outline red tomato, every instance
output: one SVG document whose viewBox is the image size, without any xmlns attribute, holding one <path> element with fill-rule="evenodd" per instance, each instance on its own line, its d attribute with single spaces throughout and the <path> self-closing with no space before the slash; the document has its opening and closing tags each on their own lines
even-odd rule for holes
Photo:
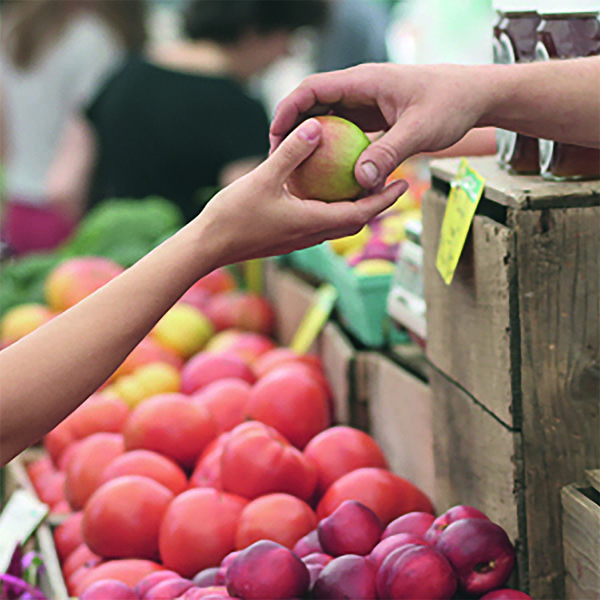
<svg viewBox="0 0 600 600">
<path fill-rule="evenodd" d="M 162 394 L 149 399 L 138 405 L 130 415 L 124 429 L 125 446 L 129 450 L 142 448 L 161 453 L 176 461 L 185 468 L 193 467 L 198 457 L 206 446 L 217 434 L 216 425 L 212 416 L 207 409 L 192 402 L 183 394 Z"/>
<path fill-rule="evenodd" d="M 274 316 L 272 308 L 267 300 L 255 294 L 237 291 L 217 295 L 210 299 L 206 307 L 206 313 L 218 331 L 229 329 L 237 329 L 270 335 L 274 322 Z"/>
<path fill-rule="evenodd" d="M 64 562 L 67 558 L 77 547 L 83 543 L 82 529 L 81 525 L 83 517 L 83 512 L 81 511 L 72 514 L 63 521 L 54 531 L 53 535 L 56 548 L 60 561 Z"/>
<path fill-rule="evenodd" d="M 69 444 L 63 451 L 60 455 L 57 466 L 60 471 L 66 471 L 68 464 L 72 457 L 76 452 L 78 447 L 82 440 L 78 441 L 75 441 Z"/>
<path fill-rule="evenodd" d="M 387 469 L 388 465 L 384 453 L 373 438 L 360 430 L 345 426 L 338 426 L 323 431 L 310 441 L 304 450 L 305 456 L 311 458 L 317 468 L 318 474 L 317 495 L 322 496 L 332 483 L 347 473 L 360 468 L 373 467 Z"/>
<path fill-rule="evenodd" d="M 251 421 L 238 426 L 231 432 L 231 436 L 225 443 L 221 459 L 221 482 L 224 490 L 252 499 L 261 495 L 278 492 L 290 493 L 306 501 L 310 499 L 315 490 L 317 477 L 315 465 L 299 451 L 288 443 L 276 430 L 263 424 Z"/>
<path fill-rule="evenodd" d="M 330 411 L 326 393 L 310 376 L 299 369 L 282 367 L 273 371 L 262 378 L 251 390 L 247 408 L 248 417 L 272 426 L 298 448 L 303 448 L 317 434 L 325 429 L 330 424 Z"/>
<path fill-rule="evenodd" d="M 151 478 L 169 489 L 175 496 L 187 488 L 187 479 L 185 473 L 175 462 L 160 454 L 147 450 L 134 450 L 125 453 L 115 459 L 104 471 L 103 483 L 122 476 L 131 475 L 137 475 Z"/>
<path fill-rule="evenodd" d="M 215 354 L 208 352 L 200 352 L 190 359 L 183 368 L 181 372 L 181 389 L 184 394 L 193 394 L 200 391 L 211 383 L 222 379 L 237 378 L 252 384 L 255 380 L 254 373 L 242 358 L 232 353 L 225 353 Z"/>
<path fill-rule="evenodd" d="M 299 355 L 291 349 L 284 347 L 278 347 L 263 354 L 253 363 L 253 368 L 257 378 L 261 378 L 273 370 L 285 364 L 298 363 L 313 367 L 317 372 L 322 372 L 322 367 L 319 356 L 311 355 Z"/>
<path fill-rule="evenodd" d="M 292 549 L 298 540 L 317 527 L 317 519 L 315 514 L 308 504 L 297 498 L 288 494 L 278 493 L 263 496 L 254 500 L 247 505 L 242 512 L 236 534 L 236 549 L 241 550 L 257 541 L 264 539 L 274 541 Z"/>
<path fill-rule="evenodd" d="M 174 497 L 171 491 L 154 480 L 147 477 L 133 475 L 119 477 L 100 486 L 89 499 L 85 506 L 83 524 L 83 538 L 90 548 L 99 555 L 108 558 L 155 558 L 158 554 L 158 534 L 161 521 L 168 505 Z"/>
<path fill-rule="evenodd" d="M 412 483 L 386 470 L 377 468 L 361 468 L 345 475 L 331 485 L 319 503 L 317 510 L 317 515 L 320 520 L 328 516 L 345 500 L 355 500 L 364 504 L 373 510 L 378 516 L 384 525 L 405 513 L 417 511 L 434 513 L 433 507 L 427 496 Z"/>
<path fill-rule="evenodd" d="M 114 579 L 133 587 L 142 579 L 151 573 L 163 569 L 162 566 L 152 561 L 140 559 L 123 559 L 105 562 L 89 570 L 81 580 L 74 584 L 74 596 L 80 596 L 83 591 L 93 583 L 105 579 Z"/>
<path fill-rule="evenodd" d="M 113 396 L 106 394 L 100 393 L 94 395 L 89 398 L 74 411 L 69 417 L 69 421 L 72 432 L 75 438 L 80 439 L 98 432 L 111 432 L 120 433 L 129 414 L 129 410 L 126 404 L 121 400 Z"/>
<path fill-rule="evenodd" d="M 189 490 L 178 496 L 169 506 L 164 516 L 160 530 L 159 539 L 160 556 L 165 567 L 173 570 L 185 577 L 191 577 L 204 568 L 218 566 L 223 558 L 234 550 L 235 534 L 240 515 L 247 501 L 241 497 L 207 488 Z"/>
<path fill-rule="evenodd" d="M 41 501 L 51 506 L 61 501 L 65 500 L 65 481 L 66 477 L 64 472 L 56 471 L 38 479 L 38 486 L 36 486 L 36 490 Z"/>
<path fill-rule="evenodd" d="M 170 364 L 179 370 L 183 365 L 183 360 L 175 353 L 159 345 L 152 339 L 148 337 L 141 340 L 139 344 L 131 352 L 111 377 L 110 382 L 121 376 L 130 374 L 139 368 L 147 364 L 158 362 Z"/>
<path fill-rule="evenodd" d="M 72 551 L 63 564 L 62 569 L 63 575 L 67 578 L 82 566 L 94 566 L 101 561 L 101 557 L 96 554 L 84 543 L 81 543 L 76 549 Z"/>
<path fill-rule="evenodd" d="M 211 294 L 217 294 L 234 290 L 238 287 L 235 278 L 227 268 L 219 268 L 198 280 L 190 289 L 200 289 L 208 291 Z"/>
<path fill-rule="evenodd" d="M 71 429 L 69 420 L 67 419 L 57 425 L 44 437 L 43 444 L 50 456 L 54 465 L 58 465 L 59 459 L 62 453 L 75 439 L 75 437 Z"/>
<path fill-rule="evenodd" d="M 221 458 L 225 442 L 230 436 L 230 432 L 225 432 L 209 444 L 200 457 L 198 461 L 195 469 L 190 478 L 189 487 L 213 487 L 217 489 L 221 489 Z"/>
<path fill-rule="evenodd" d="M 213 416 L 221 432 L 228 431 L 245 420 L 246 410 L 250 393 L 250 385 L 245 381 L 235 378 L 227 378 L 210 383 L 193 397 L 193 401 L 208 409 Z"/>
<path fill-rule="evenodd" d="M 118 456 L 124 452 L 123 436 L 115 433 L 96 433 L 81 441 L 68 464 L 66 475 L 66 497 L 73 509 L 78 510 L 84 507 L 87 500 L 100 484 L 102 480 L 105 468 Z"/>
<path fill-rule="evenodd" d="M 39 479 L 55 472 L 55 468 L 49 456 L 44 455 L 39 458 L 26 464 L 26 472 L 37 492 L 38 486 L 38 481 Z"/>
</svg>

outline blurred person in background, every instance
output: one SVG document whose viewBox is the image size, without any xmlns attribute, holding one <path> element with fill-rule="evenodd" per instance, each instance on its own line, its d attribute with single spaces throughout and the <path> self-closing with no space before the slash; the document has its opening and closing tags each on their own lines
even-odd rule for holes
<svg viewBox="0 0 600 600">
<path fill-rule="evenodd" d="M 145 41 L 143 0 L 26 0 L 8 0 L 1 4 L 2 28 L 0 42 L 0 160 L 3 164 L 5 180 L 5 200 L 2 217 L 2 237 L 15 253 L 53 248 L 69 235 L 77 219 L 78 207 L 71 196 L 63 194 L 48 179 L 50 167 L 70 117 L 90 100 L 104 79 L 126 51 L 139 48 Z"/>
<path fill-rule="evenodd" d="M 150 195 L 160 195 L 172 201 L 180 208 L 186 221 L 191 220 L 201 209 L 199 190 L 227 185 L 256 166 L 269 152 L 269 120 L 261 102 L 250 95 L 247 86 L 250 79 L 261 73 L 276 60 L 287 53 L 292 33 L 300 27 L 319 25 L 325 16 L 325 3 L 318 0 L 192 0 L 185 7 L 183 18 L 184 39 L 155 46 L 128 61 L 108 82 L 73 126 L 71 135 L 53 169 L 56 181 L 62 181 L 62 186 L 82 190 L 92 164 L 96 163 L 98 187 L 91 203 L 110 197 L 143 198 Z M 79 157 L 77 170 L 73 168 L 73 157 Z"/>
</svg>

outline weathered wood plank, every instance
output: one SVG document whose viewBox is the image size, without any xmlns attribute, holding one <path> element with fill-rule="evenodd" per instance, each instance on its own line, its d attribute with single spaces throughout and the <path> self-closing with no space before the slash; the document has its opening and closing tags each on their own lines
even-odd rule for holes
<svg viewBox="0 0 600 600">
<path fill-rule="evenodd" d="M 572 484 L 562 489 L 561 495 L 562 501 L 562 523 L 565 576 L 566 600 L 600 600 L 600 505 L 592 500 L 579 486 Z"/>
<path fill-rule="evenodd" d="M 451 286 L 445 284 L 435 266 L 440 231 L 447 198 L 441 193 L 432 189 L 425 194 L 423 202 L 423 234 L 425 295 L 427 303 L 427 354 L 430 361 L 467 390 L 509 426 L 514 426 L 518 418 L 512 399 L 510 340 L 511 331 L 510 300 L 509 295 L 516 286 L 514 267 L 514 237 L 511 230 L 483 216 L 476 215 Z"/>
<path fill-rule="evenodd" d="M 600 469 L 595 469 L 591 470 L 586 470 L 586 477 L 591 486 L 600 494 Z"/>
<path fill-rule="evenodd" d="M 531 209 L 551 207 L 571 207 L 579 205 L 596 205 L 600 203 L 600 180 L 566 182 L 556 182 L 548 181 L 539 176 L 514 176 L 498 166 L 495 157 L 468 157 L 469 164 L 483 176 L 491 184 L 486 187 L 485 196 L 489 199 L 505 206 L 526 209 Z M 433 177 L 448 182 L 452 180 L 457 172 L 460 158 L 450 158 L 433 161 L 430 166 Z"/>
<path fill-rule="evenodd" d="M 467 504 L 477 507 L 505 529 L 513 541 L 519 538 L 518 517 L 518 492 L 520 435 L 508 429 L 457 387 L 454 383 L 433 368 L 429 379 L 432 393 L 433 440 L 435 472 L 435 495 L 436 507 L 440 512 L 455 504 Z"/>
<path fill-rule="evenodd" d="M 367 401 L 371 434 L 379 443 L 387 457 L 392 471 L 408 479 L 418 486 L 433 499 L 435 494 L 434 477 L 433 438 L 430 389 L 427 385 L 390 360 L 379 354 L 373 353 L 360 353 L 358 359 L 362 364 L 359 372 L 363 380 L 360 386 L 362 395 Z"/>
<path fill-rule="evenodd" d="M 560 538 L 560 488 L 571 482 L 584 479 L 584 470 L 600 465 L 600 445 L 597 440 L 600 429 L 600 320 L 599 309 L 600 287 L 600 207 L 536 211 L 520 211 L 515 214 L 517 241 L 523 401 L 522 406 L 522 423 L 527 515 L 527 534 L 530 558 L 529 566 L 533 597 L 556 598 L 563 597 L 561 552 L 547 552 Z"/>
</svg>

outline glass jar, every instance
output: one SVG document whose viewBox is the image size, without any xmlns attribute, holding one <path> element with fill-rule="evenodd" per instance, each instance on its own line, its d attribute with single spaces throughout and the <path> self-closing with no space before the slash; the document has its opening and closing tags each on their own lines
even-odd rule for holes
<svg viewBox="0 0 600 600">
<path fill-rule="evenodd" d="M 532 0 L 498 0 L 493 4 L 498 14 L 498 18 L 494 28 L 494 39 L 493 43 L 494 63 L 499 64 L 513 64 L 533 61 L 535 56 L 536 38 L 536 32 L 541 20 L 538 14 L 532 6 Z M 497 129 L 498 162 L 512 173 L 519 174 L 532 174 L 539 173 L 538 139 L 509 131 Z"/>
<path fill-rule="evenodd" d="M 537 31 L 536 60 L 547 60 L 594 56 L 600 54 L 600 0 L 564 0 L 560 2 L 546 0 L 543 5 L 547 6 L 541 13 L 542 20 Z M 600 178 L 600 150 L 547 140 L 539 140 L 540 170 L 545 178 L 556 180 Z"/>
</svg>

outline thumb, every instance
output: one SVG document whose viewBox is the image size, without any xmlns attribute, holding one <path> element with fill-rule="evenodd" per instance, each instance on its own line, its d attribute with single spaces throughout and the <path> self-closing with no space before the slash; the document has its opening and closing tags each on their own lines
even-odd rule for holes
<svg viewBox="0 0 600 600">
<path fill-rule="evenodd" d="M 379 187 L 384 183 L 387 178 L 398 165 L 415 152 L 417 148 L 417 140 L 412 137 L 413 128 L 408 126 L 401 118 L 390 130 L 379 139 L 368 146 L 359 158 L 355 167 L 355 176 L 360 185 L 368 190 Z"/>
<path fill-rule="evenodd" d="M 291 132 L 270 156 L 264 164 L 279 181 L 283 183 L 288 177 L 317 147 L 321 137 L 321 124 L 315 119 L 308 119 L 299 125 L 296 129 Z"/>
</svg>

